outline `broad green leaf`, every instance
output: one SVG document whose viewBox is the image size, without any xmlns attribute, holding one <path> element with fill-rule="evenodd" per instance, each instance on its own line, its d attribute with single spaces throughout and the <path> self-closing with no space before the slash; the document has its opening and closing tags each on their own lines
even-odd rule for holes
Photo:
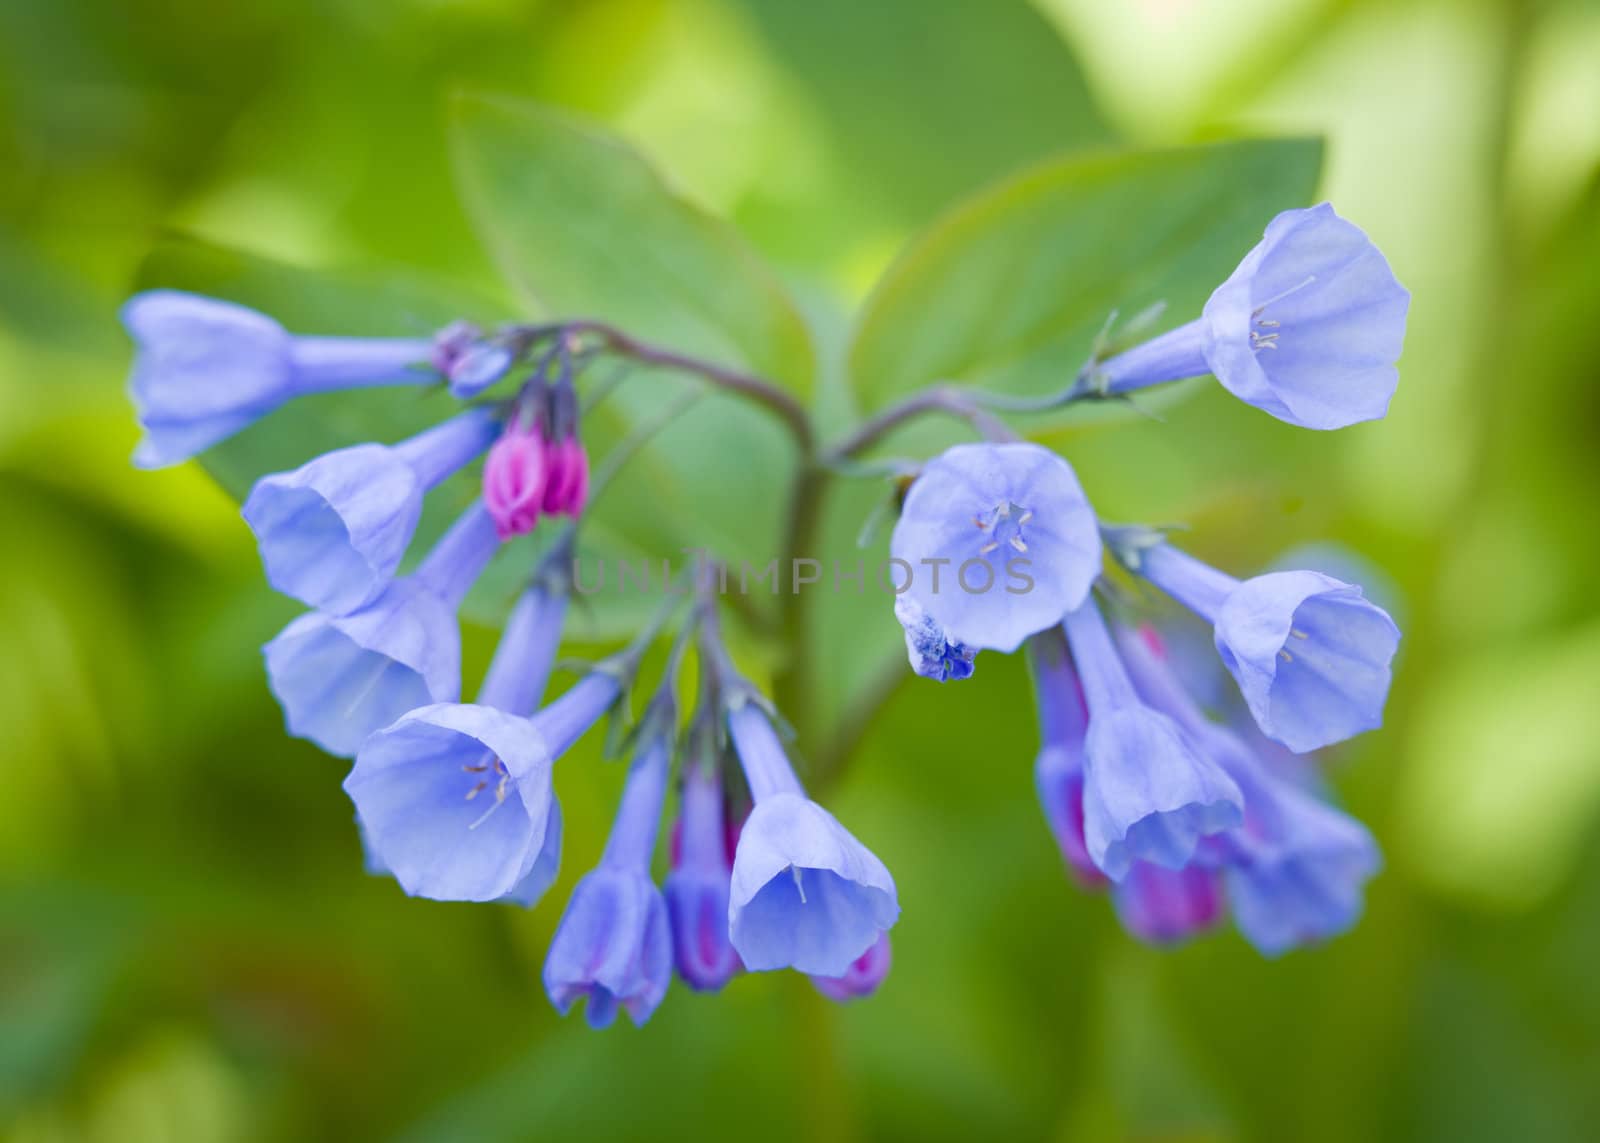
<svg viewBox="0 0 1600 1143">
<path fill-rule="evenodd" d="M 832 258 L 888 257 L 892 241 L 927 223 L 942 209 L 1002 173 L 1072 148 L 1109 139 L 1073 52 L 1036 6 L 1021 0 L 989 0 L 976 20 L 971 0 L 812 0 L 733 0 L 733 6 L 748 15 L 773 58 L 786 67 L 786 78 L 814 115 L 826 158 L 809 178 L 796 179 L 781 163 L 773 173 L 786 179 L 759 182 L 744 212 L 788 258 L 807 266 Z M 794 218 L 798 201 L 808 217 L 802 226 Z"/>
<path fill-rule="evenodd" d="M 871 409 L 932 381 L 953 381 L 1018 394 L 1044 394 L 1065 387 L 1083 363 L 1096 336 L 1114 311 L 1128 318 L 1156 302 L 1166 302 L 1163 328 L 1189 321 L 1279 210 L 1308 203 L 1316 184 L 1322 148 L 1314 139 L 1240 142 L 1160 151 L 1111 151 L 1058 159 L 1004 181 L 959 206 L 907 248 L 880 281 L 864 308 L 850 351 L 849 369 L 858 398 Z"/>
<path fill-rule="evenodd" d="M 557 317 L 604 318 L 639 336 L 726 365 L 754 370 L 803 395 L 810 391 L 815 365 L 805 321 L 774 275 L 731 228 L 677 195 L 642 157 L 619 140 L 537 104 L 469 95 L 460 97 L 455 106 L 454 156 L 464 202 L 482 240 L 510 282 L 526 297 Z"/>
</svg>

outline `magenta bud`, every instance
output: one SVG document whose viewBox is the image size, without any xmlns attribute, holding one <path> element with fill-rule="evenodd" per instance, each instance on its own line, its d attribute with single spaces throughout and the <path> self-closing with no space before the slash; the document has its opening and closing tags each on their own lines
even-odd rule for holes
<svg viewBox="0 0 1600 1143">
<path fill-rule="evenodd" d="M 513 421 L 491 448 L 487 457 L 483 481 L 483 499 L 494 521 L 497 532 L 502 541 L 531 531 L 537 522 L 549 483 L 551 466 L 547 447 L 536 427 L 524 427 Z"/>
<path fill-rule="evenodd" d="M 835 1002 L 842 1003 L 871 996 L 876 991 L 888 974 L 891 964 L 891 950 L 888 932 L 883 932 L 869 949 L 852 963 L 844 975 L 838 977 L 810 976 L 812 983 L 822 995 Z"/>
<path fill-rule="evenodd" d="M 546 514 L 578 517 L 586 501 L 588 490 L 588 458 L 585 450 L 576 436 L 570 435 L 562 440 L 549 445 L 548 460 L 548 478 L 543 491 L 542 509 Z"/>
</svg>

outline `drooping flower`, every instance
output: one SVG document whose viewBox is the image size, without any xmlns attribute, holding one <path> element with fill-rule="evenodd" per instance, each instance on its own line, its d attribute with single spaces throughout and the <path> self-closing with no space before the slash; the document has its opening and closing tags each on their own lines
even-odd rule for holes
<svg viewBox="0 0 1600 1143">
<path fill-rule="evenodd" d="M 1231 277 L 1213 292 L 1200 318 L 1096 366 L 1093 377 L 1109 392 L 1122 393 L 1153 384 L 1211 372 L 1233 395 L 1289 424 L 1315 429 L 1333 429 L 1383 417 L 1395 390 L 1410 293 L 1396 281 L 1384 257 L 1361 230 L 1325 204 L 1282 212 L 1268 225 L 1263 240 L 1247 254 Z"/>
<path fill-rule="evenodd" d="M 558 637 L 562 604 L 535 589 L 526 599 L 520 617 L 508 627 L 476 704 L 440 703 L 412 711 L 368 737 L 344 786 L 356 806 L 370 850 L 409 895 L 445 900 L 509 900 L 528 905 L 539 898 L 554 879 L 559 860 L 560 816 L 551 781 L 553 763 L 612 707 L 621 689 L 615 673 L 596 669 L 531 718 L 522 712 L 537 700 Z"/>
<path fill-rule="evenodd" d="M 843 1003 L 872 996 L 885 980 L 891 967 L 891 951 L 889 935 L 884 931 L 870 948 L 853 962 L 844 974 L 833 977 L 812 974 L 809 979 L 822 995 L 837 1003 Z"/>
<path fill-rule="evenodd" d="M 1242 797 L 1236 784 L 1215 762 L 1196 750 L 1173 720 L 1140 699 L 1092 597 L 1066 618 L 1065 627 L 1087 703 L 1089 719 L 1085 748 L 1084 823 L 1087 848 L 1096 865 L 1114 881 L 1122 881 L 1135 861 L 1142 860 L 1170 869 L 1182 869 L 1193 856 L 1201 839 L 1239 825 L 1243 815 Z"/>
<path fill-rule="evenodd" d="M 123 306 L 122 321 L 137 345 L 129 389 L 144 435 L 132 460 L 140 468 L 157 468 L 182 462 L 231 436 L 294 396 L 364 386 L 437 382 L 438 376 L 429 367 L 433 343 L 427 340 L 290 336 L 277 322 L 243 306 L 173 290 L 153 290 L 136 295 Z"/>
<path fill-rule="evenodd" d="M 671 745 L 670 731 L 654 735 L 642 748 L 629 773 L 613 828 L 600 864 L 578 883 L 550 946 L 542 977 L 551 1001 L 564 1016 L 579 997 L 587 997 L 586 1018 L 591 1027 L 605 1027 L 613 1021 L 620 1005 L 636 1025 L 644 1025 L 663 999 L 672 974 L 673 946 L 667 903 L 651 879 L 650 866 L 666 785 Z"/>
<path fill-rule="evenodd" d="M 840 977 L 894 924 L 900 914 L 894 882 L 886 867 L 823 808 L 806 798 L 767 715 L 751 701 L 744 701 L 728 713 L 729 732 L 756 804 L 741 832 L 732 873 L 729 918 L 732 944 L 749 971 L 765 971 L 789 967 L 814 975 Z"/>
<path fill-rule="evenodd" d="M 435 702 L 456 700 L 460 687 L 460 640 L 455 610 L 498 546 L 491 518 L 477 503 L 457 520 L 413 574 L 392 581 L 374 602 L 344 617 L 313 611 L 294 620 L 263 649 L 271 689 L 285 711 L 289 733 L 312 740 L 332 755 L 353 756 L 367 735 L 408 711 Z"/>
<path fill-rule="evenodd" d="M 973 675 L 976 650 L 950 640 L 942 627 L 913 599 L 906 595 L 899 595 L 895 601 L 895 615 L 903 627 L 909 661 L 916 675 L 940 681 L 961 680 Z"/>
<path fill-rule="evenodd" d="M 538 425 L 530 419 L 518 415 L 513 417 L 491 449 L 484 469 L 483 498 L 495 521 L 497 532 L 503 540 L 532 531 L 538 520 L 552 472 L 550 450 Z"/>
<path fill-rule="evenodd" d="M 1015 650 L 1027 636 L 1057 624 L 1065 613 L 1081 605 L 1101 567 L 1101 545 L 1095 516 L 1070 466 L 1053 452 L 1032 443 L 956 445 L 928 463 L 911 486 L 891 540 L 891 555 L 911 582 L 903 593 L 944 630 L 948 641 L 974 649 Z"/>
<path fill-rule="evenodd" d="M 1310 571 L 1269 573 L 1241 582 L 1163 543 L 1143 551 L 1138 572 L 1212 625 L 1218 652 L 1263 733 L 1299 753 L 1321 748 L 1380 725 L 1392 675 L 1390 663 L 1398 647 L 1399 631 L 1384 610 L 1365 599 L 1360 588 Z"/>
<path fill-rule="evenodd" d="M 425 493 L 476 457 L 493 440 L 497 423 L 492 410 L 476 408 L 394 446 L 362 444 L 328 453 L 291 472 L 268 475 L 257 482 L 243 507 L 242 514 L 256 536 L 268 580 L 274 588 L 328 614 L 346 615 L 374 601 L 395 574 L 417 526 Z"/>
<path fill-rule="evenodd" d="M 1072 667 L 1065 639 L 1058 628 L 1033 636 L 1027 643 L 1033 674 L 1041 742 L 1035 765 L 1036 787 L 1040 802 L 1063 858 L 1076 880 L 1086 889 L 1104 887 L 1107 879 L 1089 855 L 1084 830 L 1084 751 L 1088 720 L 1080 683 Z"/>
<path fill-rule="evenodd" d="M 1179 870 L 1168 869 L 1146 862 L 1135 862 L 1124 879 L 1112 889 L 1112 898 L 1119 920 L 1129 932 L 1148 943 L 1162 945 L 1178 943 L 1216 925 L 1224 913 L 1220 873 L 1215 869 L 1193 863 Z"/>
<path fill-rule="evenodd" d="M 1246 812 L 1242 824 L 1213 841 L 1208 857 L 1218 869 L 1240 931 L 1263 953 L 1276 956 L 1296 946 L 1333 937 L 1352 926 L 1363 908 L 1363 886 L 1382 866 L 1377 847 L 1366 827 L 1284 775 L 1278 774 L 1244 738 L 1206 719 L 1170 668 L 1138 635 L 1125 631 L 1118 636 L 1130 673 L 1142 698 L 1168 713 L 1196 745 L 1218 761 L 1241 788 Z"/>
<path fill-rule="evenodd" d="M 728 928 L 731 870 L 724 817 L 723 792 L 714 757 L 692 759 L 685 764 L 672 869 L 663 887 L 671 922 L 675 964 L 680 977 L 695 991 L 719 991 L 739 970 L 739 959 L 730 942 Z"/>
</svg>

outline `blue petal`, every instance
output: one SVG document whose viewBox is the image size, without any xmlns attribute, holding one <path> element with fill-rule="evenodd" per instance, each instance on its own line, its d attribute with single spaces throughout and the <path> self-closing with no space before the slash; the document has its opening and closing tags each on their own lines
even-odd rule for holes
<svg viewBox="0 0 1600 1143">
<path fill-rule="evenodd" d="M 458 699 L 460 682 L 459 634 L 454 614 L 435 595 L 407 580 L 397 580 L 370 606 L 343 618 L 312 612 L 293 621 L 264 648 L 270 688 L 285 711 L 289 733 L 312 740 L 332 755 L 353 756 L 367 735 L 419 706 Z"/>
<path fill-rule="evenodd" d="M 665 902 L 647 875 L 605 866 L 585 876 L 577 886 L 550 946 L 542 977 L 551 1002 L 564 1015 L 580 997 L 588 997 L 588 1022 L 597 1027 L 611 1023 L 618 1005 L 626 1009 L 636 1026 L 645 1023 L 663 999 L 670 980 L 672 963 L 671 940 Z"/>
<path fill-rule="evenodd" d="M 895 884 L 886 867 L 823 808 L 797 794 L 777 794 L 759 801 L 742 830 L 732 873 L 729 914 L 731 941 L 747 968 L 755 972 L 790 967 L 815 975 L 840 976 L 896 921 L 899 913 Z"/>
<path fill-rule="evenodd" d="M 136 355 L 130 381 L 130 394 L 145 434 L 133 458 L 139 467 L 154 468 L 182 462 L 248 425 L 289 395 L 292 371 L 289 336 L 276 322 L 242 306 L 175 291 L 159 290 L 138 294 L 123 307 L 121 319 L 136 343 Z"/>
<path fill-rule="evenodd" d="M 1299 753 L 1333 744 L 1380 725 L 1392 675 L 1390 663 L 1398 647 L 1399 631 L 1387 614 L 1364 598 L 1360 589 L 1314 571 L 1270 573 L 1244 582 L 1227 596 L 1215 620 L 1216 644 L 1225 666 L 1234 676 L 1252 714 L 1264 734 Z"/>
<path fill-rule="evenodd" d="M 664 894 L 668 905 L 677 971 L 686 984 L 698 991 L 714 992 L 720 990 L 739 969 L 740 963 L 728 936 L 730 874 L 727 870 L 715 871 L 680 867 L 669 874 L 664 885 Z"/>
<path fill-rule="evenodd" d="M 499 899 L 503 902 L 529 908 L 535 907 L 559 877 L 563 832 L 563 820 L 559 801 L 552 793 L 542 844 L 532 867 L 516 885 Z"/>
<path fill-rule="evenodd" d="M 1199 839 L 1234 827 L 1242 821 L 1243 798 L 1236 784 L 1213 760 L 1196 750 L 1169 717 L 1143 706 L 1129 706 L 1091 719 L 1086 747 L 1085 836 L 1091 858 L 1114 881 L 1122 880 L 1135 860 L 1144 860 L 1171 869 L 1183 868 L 1194 855 Z"/>
<path fill-rule="evenodd" d="M 1241 399 L 1289 423 L 1313 429 L 1333 429 L 1384 416 L 1398 381 L 1397 362 L 1403 343 L 1410 294 L 1396 281 L 1386 261 L 1364 233 L 1325 203 L 1311 209 L 1284 211 L 1268 227 L 1264 238 L 1209 300 L 1203 314 L 1208 327 L 1207 359 L 1219 381 Z"/>
<path fill-rule="evenodd" d="M 256 535 L 268 580 L 275 589 L 331 614 L 346 615 L 375 600 L 395 573 L 417 526 L 424 491 L 412 467 L 391 449 L 377 444 L 364 444 L 328 453 L 292 472 L 267 476 L 258 481 L 242 509 L 245 519 Z"/>
<path fill-rule="evenodd" d="M 891 541 L 891 556 L 911 567 L 910 586 L 905 594 L 946 631 L 949 641 L 977 649 L 1015 650 L 1027 636 L 1051 626 L 1084 601 L 1102 562 L 1097 521 L 1072 469 L 1061 457 L 1035 444 L 959 444 L 928 463 L 910 489 Z M 945 560 L 943 567 L 923 562 Z"/>
<path fill-rule="evenodd" d="M 531 871 L 543 847 L 553 799 L 550 780 L 553 756 L 532 721 L 485 706 L 443 703 L 416 710 L 367 738 L 344 785 L 355 805 L 371 850 L 408 894 L 443 900 L 493 901 L 511 891 Z"/>
</svg>

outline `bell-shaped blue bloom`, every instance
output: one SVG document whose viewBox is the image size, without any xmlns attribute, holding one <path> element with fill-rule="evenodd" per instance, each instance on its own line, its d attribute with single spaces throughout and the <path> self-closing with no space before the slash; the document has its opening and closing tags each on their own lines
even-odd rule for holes
<svg viewBox="0 0 1600 1143">
<path fill-rule="evenodd" d="M 671 922 L 675 964 L 680 977 L 695 991 L 719 991 L 741 967 L 729 937 L 728 927 L 731 873 L 721 784 L 712 758 L 686 764 L 680 798 L 680 806 L 673 867 L 663 886 Z"/>
<path fill-rule="evenodd" d="M 1142 553 L 1139 573 L 1213 625 L 1217 649 L 1263 734 L 1299 753 L 1317 749 L 1379 726 L 1392 677 L 1391 662 L 1399 643 L 1400 631 L 1383 610 L 1364 598 L 1360 588 L 1311 571 L 1269 573 L 1239 582 L 1164 543 Z"/>
<path fill-rule="evenodd" d="M 672 974 L 673 948 L 667 903 L 650 878 L 650 867 L 665 790 L 671 746 L 670 732 L 654 736 L 645 744 L 629 772 L 616 820 L 599 866 L 578 883 L 551 944 L 542 976 L 550 1000 L 564 1016 L 579 997 L 587 997 L 586 1019 L 593 1028 L 609 1026 L 621 1006 L 637 1026 L 646 1022 L 664 997 Z"/>
<path fill-rule="evenodd" d="M 1125 392 L 1151 384 L 1209 373 L 1238 398 L 1288 423 L 1312 429 L 1335 429 L 1384 416 L 1396 388 L 1410 293 L 1398 283 L 1383 256 L 1360 229 L 1325 204 L 1282 212 L 1268 225 L 1264 237 L 1208 300 L 1201 318 L 1100 364 L 1093 373 L 1099 385 L 1109 392 Z"/>
<path fill-rule="evenodd" d="M 1112 900 L 1118 916 L 1125 929 L 1148 944 L 1165 945 L 1181 942 L 1215 925 L 1224 913 L 1221 877 L 1217 870 L 1195 863 L 1178 870 L 1167 869 L 1147 862 L 1135 862 L 1122 881 L 1112 889 Z"/>
<path fill-rule="evenodd" d="M 435 702 L 456 700 L 460 690 L 460 650 L 456 608 L 499 545 L 492 520 L 482 505 L 474 505 L 455 523 L 412 575 L 394 580 L 373 603 L 345 617 L 312 612 L 296 619 L 263 648 L 271 690 L 285 711 L 289 733 L 312 740 L 332 755 L 353 756 L 367 735 L 410 710 Z"/>
<path fill-rule="evenodd" d="M 839 977 L 894 924 L 900 914 L 895 885 L 886 867 L 823 808 L 806 798 L 766 714 L 747 700 L 728 715 L 729 732 L 756 803 L 740 834 L 732 875 L 729 915 L 731 942 L 749 971 L 764 971 L 790 967 L 812 975 Z"/>
<path fill-rule="evenodd" d="M 1382 865 L 1377 846 L 1364 826 L 1281 773 L 1244 738 L 1206 719 L 1171 668 L 1138 635 L 1122 631 L 1119 641 L 1132 677 L 1142 698 L 1170 714 L 1195 744 L 1219 762 L 1240 787 L 1246 808 L 1243 823 L 1213 843 L 1207 855 L 1220 869 L 1237 926 L 1262 953 L 1274 956 L 1299 945 L 1332 937 L 1351 927 L 1362 912 L 1364 884 Z"/>
<path fill-rule="evenodd" d="M 309 393 L 365 386 L 438 381 L 429 364 L 433 344 L 427 339 L 375 339 L 290 336 L 277 322 L 243 306 L 172 290 L 155 290 L 136 295 L 123 306 L 122 321 L 137 345 L 129 391 L 145 434 L 133 457 L 140 468 L 158 468 L 183 461 L 239 431 L 292 397 Z"/>
<path fill-rule="evenodd" d="M 1070 465 L 1055 453 L 1032 443 L 956 445 L 928 463 L 911 487 L 891 540 L 891 554 L 906 597 L 937 624 L 949 642 L 975 650 L 1014 651 L 1027 636 L 1052 626 L 1084 601 L 1101 565 L 1101 544 L 1095 516 Z"/>
<path fill-rule="evenodd" d="M 1359 821 L 1286 781 L 1272 777 L 1258 765 L 1247 765 L 1234 769 L 1249 805 L 1246 823 L 1229 837 L 1233 856 L 1223 874 L 1239 931 L 1264 955 L 1275 956 L 1305 944 L 1327 940 L 1350 929 L 1363 913 L 1365 883 L 1381 869 L 1381 855 L 1369 831 Z"/>
<path fill-rule="evenodd" d="M 961 680 L 973 675 L 976 650 L 949 640 L 945 631 L 910 597 L 903 595 L 895 599 L 895 615 L 903 627 L 909 661 L 916 674 L 939 681 Z"/>
<path fill-rule="evenodd" d="M 530 905 L 547 889 L 559 860 L 560 817 L 551 782 L 553 764 L 615 703 L 621 685 L 611 671 L 595 670 L 531 718 L 511 710 L 535 702 L 559 631 L 559 603 L 547 599 L 524 627 L 509 626 L 476 704 L 440 703 L 412 711 L 365 740 L 344 786 L 356 807 L 370 850 L 408 894 L 444 900 L 509 900 Z"/>
<path fill-rule="evenodd" d="M 1084 819 L 1086 844 L 1093 861 L 1114 881 L 1122 881 L 1135 861 L 1144 860 L 1171 869 L 1182 869 L 1193 856 L 1201 839 L 1239 825 L 1244 807 L 1238 786 L 1214 761 L 1195 749 L 1175 722 L 1140 699 L 1092 597 L 1066 618 L 1065 626 L 1090 712 L 1085 751 Z"/>
<path fill-rule="evenodd" d="M 1040 728 L 1041 742 L 1035 765 L 1036 790 L 1059 850 L 1070 871 L 1084 888 L 1099 888 L 1107 879 L 1089 855 L 1084 830 L 1084 752 L 1088 722 L 1082 691 L 1059 628 L 1036 635 L 1028 641 Z"/>
<path fill-rule="evenodd" d="M 888 975 L 892 959 L 889 935 L 885 932 L 881 934 L 872 947 L 854 961 L 844 974 L 834 977 L 811 975 L 810 981 L 822 995 L 837 1003 L 844 1003 L 871 996 L 876 992 Z"/>
<path fill-rule="evenodd" d="M 328 453 L 291 472 L 268 475 L 257 482 L 243 507 L 243 516 L 256 535 L 268 581 L 279 591 L 332 615 L 346 615 L 375 600 L 394 575 L 415 532 L 425 493 L 472 460 L 493 442 L 499 426 L 492 409 L 474 409 L 394 446 L 362 444 Z"/>
</svg>

